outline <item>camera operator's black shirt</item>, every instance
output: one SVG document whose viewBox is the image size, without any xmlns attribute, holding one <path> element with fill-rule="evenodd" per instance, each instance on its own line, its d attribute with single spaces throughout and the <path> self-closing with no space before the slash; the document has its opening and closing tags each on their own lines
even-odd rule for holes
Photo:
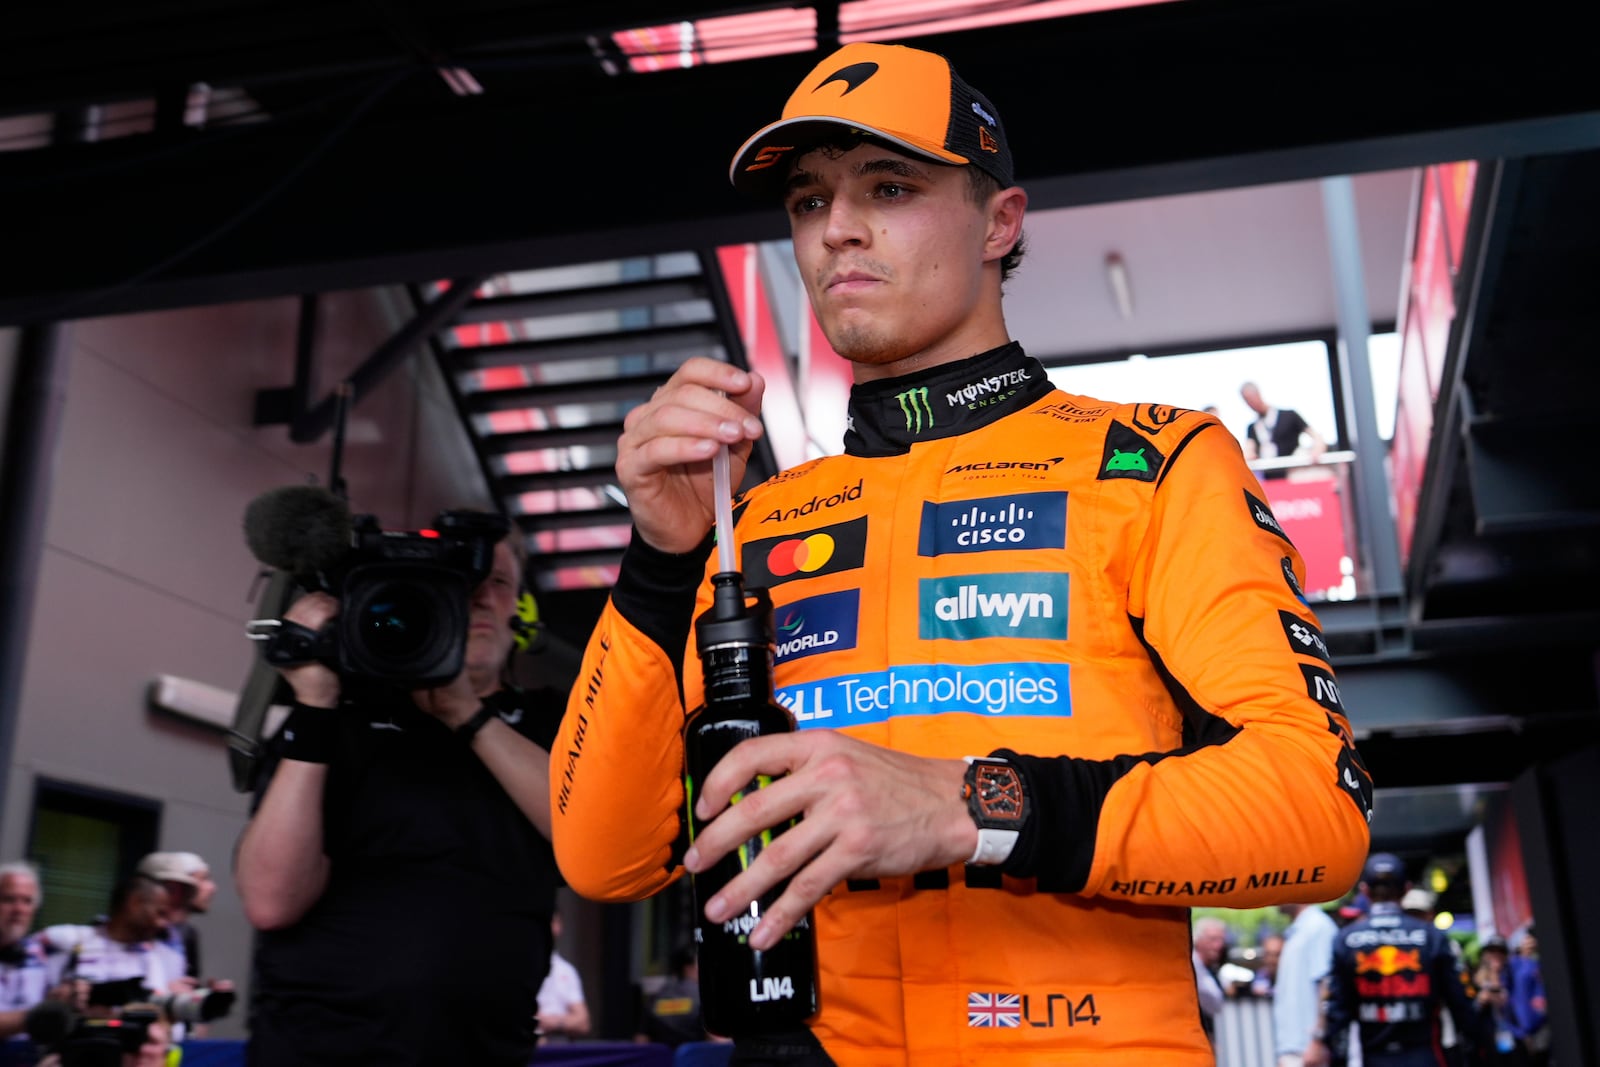
<svg viewBox="0 0 1600 1067">
<path fill-rule="evenodd" d="M 256 944 L 249 1062 L 256 1067 L 315 1067 L 319 1065 L 526 1065 L 535 1045 L 536 997 L 551 955 L 551 916 L 559 877 L 550 844 L 520 811 L 468 746 L 401 694 L 394 700 L 345 705 L 337 712 L 339 753 L 330 763 L 324 806 L 325 850 L 331 861 L 327 890 L 294 927 L 259 933 Z M 513 728 L 548 751 L 563 711 L 564 695 L 549 689 L 499 692 L 487 700 Z M 258 805 L 281 753 L 275 736 L 256 796 Z"/>
</svg>

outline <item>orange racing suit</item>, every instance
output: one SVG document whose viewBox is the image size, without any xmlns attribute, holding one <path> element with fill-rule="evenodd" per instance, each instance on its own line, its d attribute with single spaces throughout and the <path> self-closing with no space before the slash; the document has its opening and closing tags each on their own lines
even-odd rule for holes
<svg viewBox="0 0 1600 1067">
<path fill-rule="evenodd" d="M 1023 768 L 1033 814 L 1003 867 L 966 866 L 839 885 L 816 906 L 822 1008 L 811 1029 L 840 1065 L 1093 1064 L 1125 1051 L 1147 1065 L 1211 1063 L 1195 990 L 1187 907 L 1329 901 L 1355 882 L 1367 850 L 1371 784 L 1355 751 L 1321 634 L 1298 586 L 1304 564 L 1277 524 L 1233 437 L 1211 416 L 1160 405 L 1115 405 L 1055 391 L 1040 365 L 1012 344 L 966 361 L 852 389 L 846 454 L 801 464 L 747 493 L 736 508 L 735 538 L 748 587 L 769 587 L 775 606 L 775 689 L 803 729 L 836 728 L 865 741 L 932 758 L 1005 753 Z M 682 874 L 682 724 L 703 690 L 689 625 L 709 604 L 715 553 L 669 556 L 635 539 L 593 636 L 552 756 L 553 844 L 568 884 L 591 899 L 639 900 Z"/>
</svg>

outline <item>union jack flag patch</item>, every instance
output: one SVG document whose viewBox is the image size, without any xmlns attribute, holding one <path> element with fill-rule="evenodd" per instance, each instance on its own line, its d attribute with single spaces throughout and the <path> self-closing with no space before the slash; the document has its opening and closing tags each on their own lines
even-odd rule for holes
<svg viewBox="0 0 1600 1067">
<path fill-rule="evenodd" d="M 968 993 L 968 1026 L 984 1028 L 1000 1027 L 1015 1028 L 1021 1025 L 1021 996 L 1017 994 L 983 993 Z"/>
</svg>

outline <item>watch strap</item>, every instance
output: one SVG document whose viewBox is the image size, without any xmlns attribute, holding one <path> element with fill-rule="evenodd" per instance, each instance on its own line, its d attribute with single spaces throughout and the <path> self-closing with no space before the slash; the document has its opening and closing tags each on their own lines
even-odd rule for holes
<svg viewBox="0 0 1600 1067">
<path fill-rule="evenodd" d="M 470 745 L 478 732 L 492 719 L 498 714 L 497 709 L 488 702 L 484 702 L 473 716 L 456 728 L 455 732 L 457 737 L 461 739 L 463 743 Z"/>
<path fill-rule="evenodd" d="M 973 854 L 966 862 L 971 865 L 992 866 L 1003 864 L 1009 857 L 1014 848 L 1019 835 L 1019 831 L 979 828 L 977 845 Z"/>
</svg>

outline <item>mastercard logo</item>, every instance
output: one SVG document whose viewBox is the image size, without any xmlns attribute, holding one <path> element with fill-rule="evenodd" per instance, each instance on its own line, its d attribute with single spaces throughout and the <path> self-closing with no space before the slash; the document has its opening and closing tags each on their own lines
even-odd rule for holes
<svg viewBox="0 0 1600 1067">
<path fill-rule="evenodd" d="M 742 557 L 748 585 L 770 587 L 790 581 L 841 572 L 863 567 L 868 519 L 861 518 L 795 532 L 780 536 L 753 541 L 743 547 Z"/>
<path fill-rule="evenodd" d="M 785 577 L 801 573 L 813 573 L 819 570 L 833 557 L 836 543 L 833 537 L 826 533 L 816 533 L 804 538 L 794 538 L 781 541 L 770 550 L 766 559 L 767 568 L 774 576 Z"/>
</svg>

